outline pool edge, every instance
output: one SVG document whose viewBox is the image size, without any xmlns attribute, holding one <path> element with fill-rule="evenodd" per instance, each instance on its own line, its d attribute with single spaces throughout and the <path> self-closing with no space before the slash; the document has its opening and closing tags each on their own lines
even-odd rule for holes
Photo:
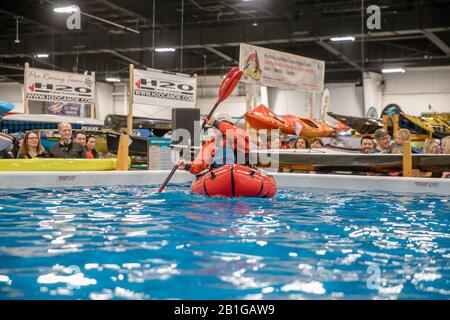
<svg viewBox="0 0 450 320">
<path fill-rule="evenodd" d="M 426 178 L 387 177 L 379 176 L 361 176 L 326 174 L 304 174 L 282 173 L 273 173 L 279 187 L 312 188 L 341 190 L 346 191 L 355 191 L 362 190 L 395 192 L 400 193 L 420 193 L 446 195 L 450 195 L 450 179 Z M 5 189 L 50 188 L 89 187 L 98 186 L 127 185 L 160 185 L 168 175 L 169 170 L 156 170 L 154 171 L 112 171 L 66 172 L 62 171 L 54 172 L 0 172 L 0 179 L 2 183 L 0 190 Z M 170 183 L 190 183 L 194 177 L 187 172 L 177 171 Z"/>
</svg>

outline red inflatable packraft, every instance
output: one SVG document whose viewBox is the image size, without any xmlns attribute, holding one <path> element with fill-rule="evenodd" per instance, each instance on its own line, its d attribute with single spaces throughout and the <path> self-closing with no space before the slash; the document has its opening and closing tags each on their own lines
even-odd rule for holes
<svg viewBox="0 0 450 320">
<path fill-rule="evenodd" d="M 235 164 L 229 164 L 213 170 L 197 177 L 197 178 L 192 184 L 192 192 L 204 195 L 216 197 L 273 197 L 276 193 L 276 184 L 275 180 L 272 176 L 264 174 L 257 170 L 243 165 Z"/>
</svg>

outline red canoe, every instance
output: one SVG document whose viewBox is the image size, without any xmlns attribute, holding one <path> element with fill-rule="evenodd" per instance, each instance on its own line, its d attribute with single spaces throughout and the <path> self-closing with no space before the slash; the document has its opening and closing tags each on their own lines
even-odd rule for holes
<svg viewBox="0 0 450 320">
<path fill-rule="evenodd" d="M 276 193 L 276 189 L 277 189 L 275 180 L 272 176 L 264 174 L 257 170 L 243 165 L 235 164 L 231 165 L 226 165 L 211 171 L 197 178 L 192 184 L 192 192 L 213 197 L 273 197 Z"/>
<path fill-rule="evenodd" d="M 277 115 L 271 110 L 262 104 L 245 114 L 245 118 L 251 127 L 258 129 L 278 129 L 287 134 L 296 134 L 296 127 L 300 131 L 300 135 L 311 138 L 314 137 L 324 137 L 332 135 L 335 131 L 335 130 L 322 121 L 317 121 L 311 118 L 303 118 L 292 115 Z"/>
</svg>

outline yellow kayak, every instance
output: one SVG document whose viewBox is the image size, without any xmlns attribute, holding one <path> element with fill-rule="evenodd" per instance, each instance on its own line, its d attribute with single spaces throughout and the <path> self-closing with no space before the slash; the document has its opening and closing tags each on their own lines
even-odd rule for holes
<svg viewBox="0 0 450 320">
<path fill-rule="evenodd" d="M 115 170 L 117 160 L 116 158 L 98 159 L 74 159 L 36 158 L 34 159 L 0 159 L 0 171 L 102 171 Z"/>
</svg>

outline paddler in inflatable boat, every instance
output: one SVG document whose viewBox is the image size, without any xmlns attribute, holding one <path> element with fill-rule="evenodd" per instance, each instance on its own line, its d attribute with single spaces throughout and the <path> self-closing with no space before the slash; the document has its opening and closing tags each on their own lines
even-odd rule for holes
<svg viewBox="0 0 450 320">
<path fill-rule="evenodd" d="M 193 192 L 210 196 L 237 197 L 247 196 L 260 197 L 273 197 L 276 192 L 276 183 L 272 176 L 270 176 L 253 167 L 250 155 L 250 137 L 247 131 L 234 126 L 229 115 L 222 113 L 211 116 L 207 123 L 208 125 L 214 128 L 215 135 L 211 140 L 204 143 L 201 150 L 192 163 L 189 162 L 184 159 L 180 159 L 176 162 L 180 169 L 188 171 L 193 174 L 197 175 L 197 179 L 193 182 L 192 187 Z"/>
</svg>

